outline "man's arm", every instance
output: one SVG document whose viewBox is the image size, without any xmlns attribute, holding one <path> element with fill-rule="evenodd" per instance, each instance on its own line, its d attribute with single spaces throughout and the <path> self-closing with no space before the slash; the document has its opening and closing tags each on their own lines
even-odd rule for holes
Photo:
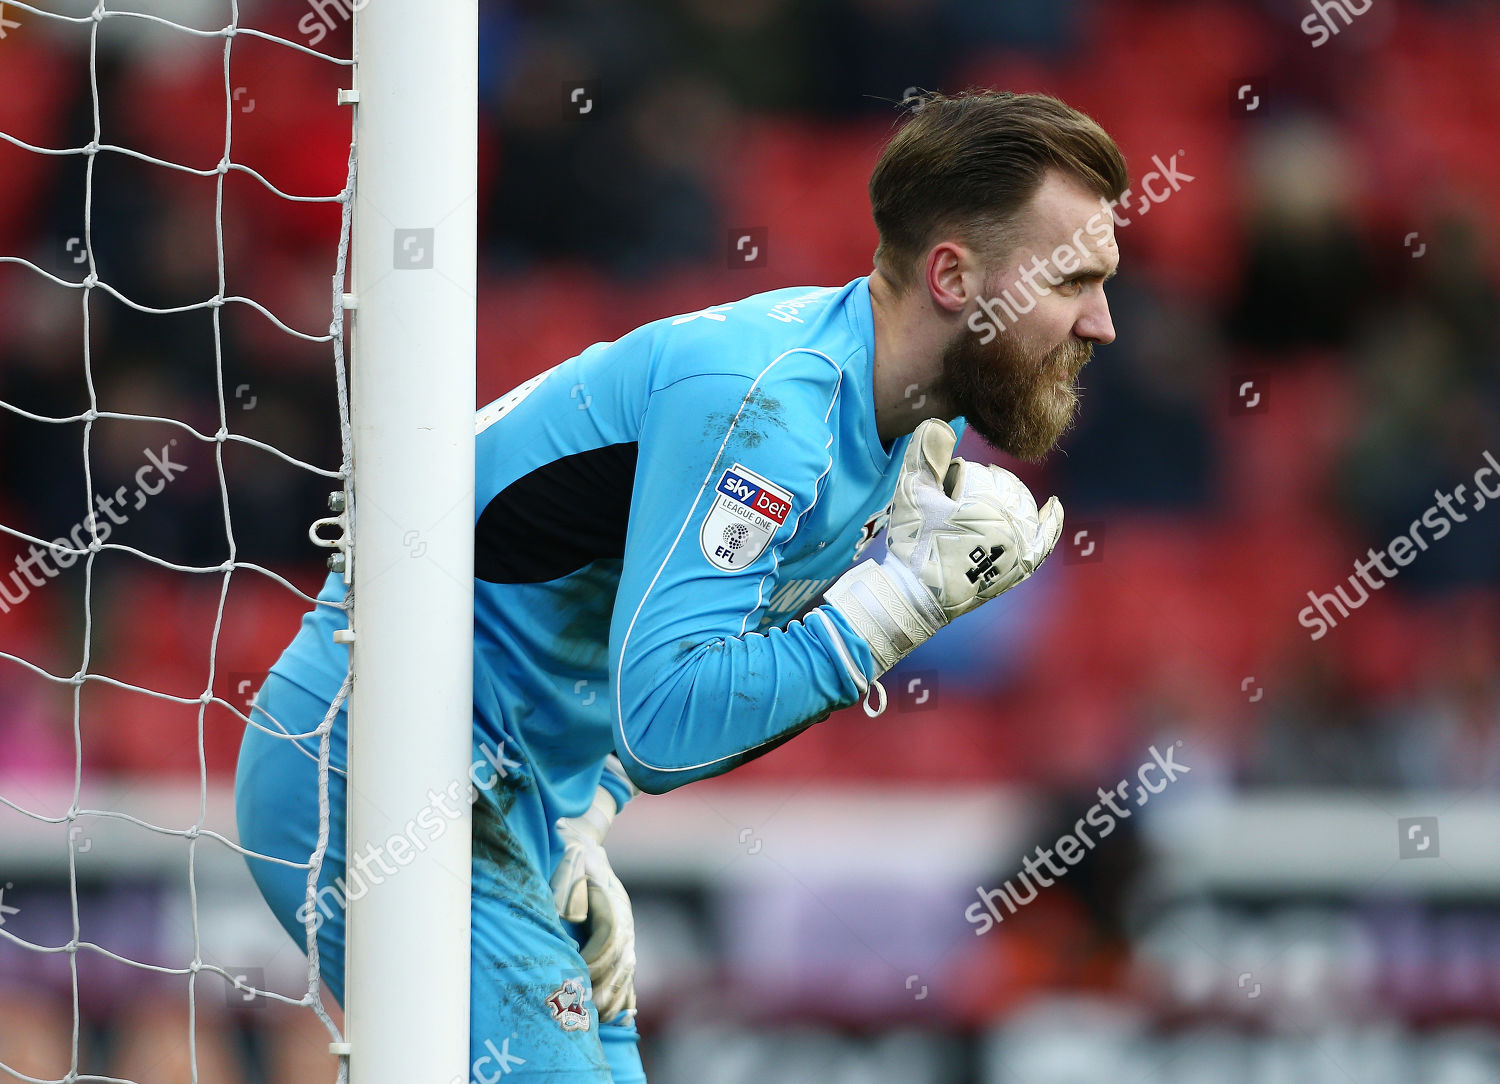
<svg viewBox="0 0 1500 1084">
<path fill-rule="evenodd" d="M 819 393 L 835 395 L 818 382 L 818 370 L 792 369 L 808 386 L 771 386 L 800 408 L 778 423 L 776 456 L 766 468 L 783 482 L 762 476 L 737 460 L 725 468 L 726 448 L 743 447 L 747 458 L 764 444 L 773 395 L 750 388 L 715 454 L 675 456 L 645 442 L 671 424 L 679 434 L 703 416 L 674 395 L 654 395 L 642 436 L 642 461 L 666 465 L 646 471 L 675 479 L 664 491 L 637 471 L 637 496 L 658 502 L 633 511 L 611 640 L 617 750 L 627 773 L 643 790 L 660 791 L 727 770 L 766 751 L 863 694 L 877 678 L 948 622 L 1026 580 L 1054 548 L 1062 529 L 1062 509 L 1055 496 L 1040 510 L 1022 481 L 1003 468 L 954 459 L 955 431 L 938 418 L 922 422 L 907 444 L 892 506 L 887 557 L 883 562 L 864 561 L 840 578 L 804 620 L 764 633 L 747 633 L 769 593 L 782 549 L 819 544 L 785 529 L 815 504 L 829 475 L 827 424 L 833 400 L 821 415 L 806 409 Z M 672 485 L 682 488 L 678 459 L 689 473 L 706 469 L 691 501 L 672 498 Z M 762 427 L 752 440 L 734 434 L 740 423 L 754 416 Z M 739 502 L 781 518 L 750 517 Z M 697 376 L 672 387 L 704 388 Z M 644 631 L 634 656 L 631 643 L 639 624 Z M 668 508 L 665 522 L 650 514 L 654 506 Z M 683 546 L 694 524 L 699 534 Z"/>
<path fill-rule="evenodd" d="M 755 632 L 759 613 L 772 594 L 782 554 L 820 541 L 799 536 L 798 528 L 820 496 L 832 470 L 830 428 L 843 374 L 824 356 L 795 350 L 771 363 L 756 381 L 741 375 L 703 374 L 684 378 L 652 394 L 643 420 L 624 562 L 611 633 L 611 671 L 617 753 L 632 782 L 653 794 L 728 771 L 863 695 L 875 670 L 873 655 L 848 622 L 832 606 L 822 606 L 784 628 Z"/>
</svg>

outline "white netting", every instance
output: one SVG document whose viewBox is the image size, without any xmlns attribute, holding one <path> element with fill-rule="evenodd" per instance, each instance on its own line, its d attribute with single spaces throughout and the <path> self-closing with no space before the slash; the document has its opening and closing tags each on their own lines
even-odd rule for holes
<svg viewBox="0 0 1500 1084">
<path fill-rule="evenodd" d="M 81 305 L 83 382 L 87 408 L 68 414 L 39 413 L 31 404 L 0 399 L 0 426 L 80 427 L 82 440 L 83 507 L 72 532 L 56 536 L 32 524 L 47 520 L 23 499 L 0 499 L 0 529 L 18 555 L 0 567 L 5 590 L 0 622 L 17 622 L 5 636 L 0 668 L 9 671 L 0 681 L 8 697 L 0 706 L 0 739 L 25 743 L 6 732 L 20 725 L 3 713 L 25 698 L 46 700 L 45 695 L 19 692 L 29 682 L 64 691 L 71 701 L 72 783 L 66 809 L 55 805 L 68 789 L 33 785 L 23 769 L 0 774 L 0 815 L 41 829 L 53 825 L 65 832 L 69 915 L 57 925 L 72 932 L 62 944 L 31 940 L 14 932 L 21 924 L 4 920 L 25 908 L 24 873 L 0 847 L 0 942 L 34 954 L 66 956 L 72 991 L 72 1063 L 65 1075 L 34 1077 L 0 1061 L 0 1074 L 23 1080 L 96 1081 L 122 1079 L 89 1073 L 79 1060 L 88 1007 L 97 1000 L 80 980 L 79 957 L 94 954 L 138 971 L 185 979 L 186 1005 L 185 1066 L 193 1082 L 201 1078 L 196 1036 L 202 981 L 213 983 L 215 1004 L 224 999 L 222 984 L 270 1000 L 312 1009 L 335 1041 L 343 1038 L 322 1000 L 314 926 L 307 928 L 307 988 L 300 1000 L 247 984 L 240 960 L 205 959 L 200 931 L 199 866 L 204 846 L 247 854 L 210 816 L 211 804 L 220 815 L 230 784 L 221 767 L 211 779 L 208 745 L 221 742 L 230 717 L 256 727 L 246 714 L 245 679 L 228 693 L 220 654 L 232 582 L 257 576 L 289 593 L 304 610 L 317 600 L 267 564 L 243 559 L 236 535 L 226 451 L 239 447 L 270 458 L 328 489 L 346 489 L 351 475 L 350 430 L 343 344 L 345 271 L 350 239 L 355 157 L 351 139 L 343 187 L 337 192 L 306 195 L 283 190 L 252 163 L 234 161 L 236 123 L 255 111 L 254 92 L 236 77 L 233 61 L 237 44 L 250 39 L 340 71 L 354 62 L 241 23 L 241 5 L 233 0 L 212 4 L 144 3 L 166 15 L 144 10 L 111 10 L 102 0 L 91 10 L 67 14 L 9 0 L 0 9 L 0 98 L 25 94 L 27 74 L 65 57 L 86 65 L 92 134 L 83 145 L 46 145 L 33 129 L 18 133 L 6 130 L 7 113 L 0 107 L 0 149 L 15 154 L 73 158 L 83 162 L 82 236 L 68 238 L 63 260 L 4 254 L 5 231 L 0 227 L 0 274 L 0 309 L 6 321 L 44 322 L 52 300 L 38 307 L 33 301 L 64 291 Z M 96 231 L 129 234 L 128 194 L 109 199 L 113 217 L 104 223 L 96 212 L 96 172 L 101 162 L 117 158 L 213 184 L 213 252 L 218 279 L 198 283 L 199 300 L 169 305 L 149 305 L 114 283 L 96 251 Z M 123 104 L 102 101 L 100 68 L 133 40 L 128 33 L 113 35 L 117 24 L 149 24 L 153 35 L 178 35 L 222 52 L 223 155 L 215 162 L 189 164 L 144 152 L 112 132 L 102 116 Z M 251 297 L 231 292 L 225 230 L 227 181 L 247 177 L 279 201 L 295 204 L 334 204 L 339 214 L 336 257 L 330 250 L 322 274 L 332 273 L 328 328 L 310 330 Z M 88 861 L 100 861 L 110 822 L 129 825 L 180 844 L 185 859 L 187 915 L 191 930 L 192 958 L 164 963 L 134 958 L 92 938 L 79 911 L 79 859 L 92 849 L 89 832 L 101 842 Z M 88 716 L 89 690 L 102 687 L 156 704 L 164 714 L 172 704 L 196 713 L 197 816 L 189 823 L 160 823 L 134 813 L 97 807 L 85 799 L 92 761 L 86 739 L 112 732 Z M 341 460 L 337 468 L 321 467 L 266 440 L 235 431 L 245 416 L 248 382 L 226 395 L 225 319 L 239 310 L 267 323 L 247 337 L 277 335 L 325 349 L 332 360 Z M 145 563 L 109 571 L 113 628 L 132 627 L 131 621 L 172 623 L 177 615 L 149 614 L 150 602 L 132 594 L 131 584 L 157 581 L 157 568 L 213 585 L 212 627 L 199 694 L 148 687 L 95 667 L 99 646 L 97 565 L 115 561 Z M 213 387 L 217 427 L 156 412 L 114 409 L 98 385 L 116 361 L 97 346 L 111 340 L 92 326 L 103 304 L 113 321 L 161 321 L 164 344 L 180 330 L 166 318 L 210 319 L 213 351 L 202 351 L 201 365 L 212 367 Z M 221 523 L 226 556 L 214 564 L 170 559 L 132 542 L 111 540 L 137 511 L 147 521 L 146 503 L 186 476 L 196 450 L 212 457 L 217 488 L 218 523 L 190 519 L 190 534 L 215 532 Z M 75 654 L 66 664 L 25 656 L 41 606 L 30 595 L 70 593 L 51 584 L 65 572 L 82 578 L 67 603 L 82 606 L 65 618 L 74 636 Z M 337 702 L 319 730 L 319 843 L 306 863 L 309 900 L 316 886 L 329 833 L 329 730 Z M 117 478 L 134 470 L 135 504 L 97 488 L 96 475 Z M 346 126 L 350 120 L 332 97 L 300 103 L 304 111 L 325 111 Z M 129 102 L 129 108 L 174 112 L 202 102 Z M 137 41 L 129 45 L 138 71 L 153 66 L 150 52 Z M 127 441 L 113 430 L 96 440 L 96 430 L 113 425 L 142 427 Z M 0 834 L 0 844 L 26 836 L 14 823 Z M 24 170 L 12 165 L 10 186 L 21 185 L 24 200 Z M 161 56 L 164 70 L 182 62 L 176 52 Z M 130 372 L 145 373 L 150 365 L 132 356 Z M 172 398 L 137 393 L 142 402 L 172 402 Z M 122 462 L 121 448 L 145 448 Z M 149 258 L 173 259 L 166 246 Z M 261 100 L 274 99 L 274 87 L 267 83 Z M 49 611 L 61 605 L 58 597 L 44 600 Z M 190 485 L 201 488 L 207 473 L 201 472 Z M 263 461 L 253 470 L 263 474 L 272 468 Z M 289 638 L 292 628 L 281 624 L 276 629 Z M 8 344 L 0 333 L 0 361 Z M 7 168 L 0 163 L 0 183 L 6 180 Z M 308 515 L 295 528 L 304 532 Z M 341 1081 L 348 1063 L 340 1061 Z M 7 1023 L 0 1018 L 0 1040 Z"/>
</svg>

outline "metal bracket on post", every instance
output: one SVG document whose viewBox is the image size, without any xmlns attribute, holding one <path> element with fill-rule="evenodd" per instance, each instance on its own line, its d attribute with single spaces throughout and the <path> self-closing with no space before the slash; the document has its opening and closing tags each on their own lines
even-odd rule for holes
<svg viewBox="0 0 1500 1084">
<path fill-rule="evenodd" d="M 353 539 L 348 522 L 346 492 L 336 489 L 328 495 L 328 507 L 335 515 L 315 520 L 309 528 L 308 535 L 313 544 L 322 548 L 336 549 L 340 552 L 328 555 L 327 564 L 331 571 L 343 574 L 346 585 L 351 583 Z M 320 533 L 321 529 L 330 526 L 336 527 L 340 534 L 335 538 L 326 537 Z"/>
</svg>

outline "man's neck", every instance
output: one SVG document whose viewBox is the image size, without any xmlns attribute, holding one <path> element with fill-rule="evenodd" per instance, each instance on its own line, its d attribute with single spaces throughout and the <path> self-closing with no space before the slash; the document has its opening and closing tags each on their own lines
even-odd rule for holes
<svg viewBox="0 0 1500 1084">
<path fill-rule="evenodd" d="M 932 389 L 937 376 L 940 347 L 918 331 L 914 294 L 899 295 L 878 268 L 868 276 L 874 330 L 873 389 L 877 432 L 884 446 L 909 433 L 925 418 L 940 416 Z"/>
</svg>

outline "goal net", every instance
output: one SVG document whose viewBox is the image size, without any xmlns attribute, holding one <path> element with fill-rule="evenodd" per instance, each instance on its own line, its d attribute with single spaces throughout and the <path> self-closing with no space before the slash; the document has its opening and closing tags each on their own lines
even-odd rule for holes
<svg viewBox="0 0 1500 1084">
<path fill-rule="evenodd" d="M 453 987 L 447 997 L 399 988 L 344 1016 L 323 989 L 314 919 L 299 953 L 272 920 L 246 872 L 247 859 L 286 862 L 245 851 L 234 828 L 234 759 L 247 725 L 319 748 L 319 844 L 301 863 L 312 900 L 329 835 L 330 724 L 355 687 L 366 701 L 351 714 L 351 794 L 378 795 L 396 821 L 408 790 L 467 767 L 467 654 L 438 676 L 412 676 L 428 659 L 410 643 L 419 634 L 449 653 L 469 625 L 462 597 L 423 610 L 424 579 L 464 566 L 463 525 L 430 528 L 429 502 L 472 496 L 473 326 L 472 181 L 460 152 L 449 177 L 426 181 L 399 161 L 427 138 L 457 139 L 476 103 L 453 43 L 473 51 L 473 5 L 389 3 L 382 17 L 347 4 L 169 0 L 59 0 L 47 5 L 0 3 L 0 533 L 0 1080 L 295 1081 L 314 1070 L 360 1081 L 411 1079 L 412 1054 L 389 1056 L 379 1022 L 402 1012 L 445 1014 L 428 1068 L 466 1074 L 467 893 L 446 889 L 407 921 L 462 919 L 418 964 L 389 942 L 392 908 L 423 892 L 424 865 L 467 858 L 467 848 L 429 856 L 352 908 L 348 971 L 402 985 L 431 978 Z M 325 555 L 355 588 L 348 610 L 354 674 L 316 731 L 272 730 L 250 701 L 304 612 L 317 605 Z M 359 592 L 359 546 L 383 572 L 395 541 L 419 527 L 441 570 L 418 560 Z M 414 755 L 397 714 L 437 694 L 448 738 Z M 425 228 L 437 257 L 408 275 L 393 275 L 391 231 Z M 449 95 L 453 122 L 420 135 L 404 106 L 358 105 L 364 95 L 431 110 L 436 93 Z M 440 322 L 420 391 L 410 388 L 413 353 L 392 324 L 420 333 Z M 356 462 L 379 500 L 380 523 L 356 523 Z M 350 853 L 383 822 L 351 800 Z M 370 122 L 390 140 L 360 164 L 361 133 Z M 407 456 L 406 471 L 444 475 L 424 493 L 390 461 Z M 354 313 L 363 303 L 362 358 L 353 354 Z M 322 516 L 325 548 L 312 548 L 308 524 Z M 369 63 L 356 63 L 356 32 L 369 41 Z M 355 178 L 384 197 L 371 207 Z M 382 628 L 404 610 L 412 627 Z M 455 187 L 471 201 L 454 215 Z M 365 758 L 356 744 L 389 746 Z"/>
</svg>

